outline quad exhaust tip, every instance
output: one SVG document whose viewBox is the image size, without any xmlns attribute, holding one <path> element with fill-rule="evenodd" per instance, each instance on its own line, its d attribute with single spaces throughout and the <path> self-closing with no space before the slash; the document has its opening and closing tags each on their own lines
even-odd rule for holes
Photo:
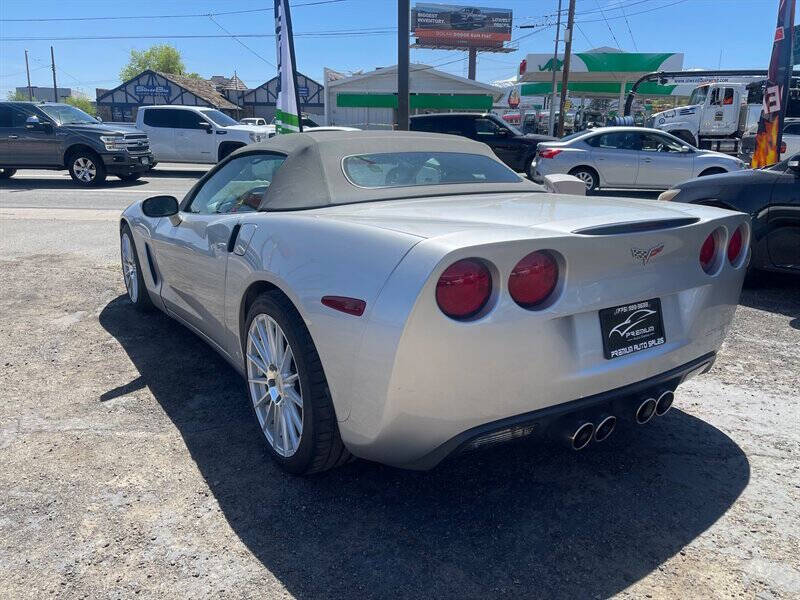
<svg viewBox="0 0 800 600">
<path fill-rule="evenodd" d="M 617 420 L 615 416 L 606 416 L 598 425 L 594 434 L 594 438 L 596 442 L 601 442 L 608 438 L 614 430 L 616 425 Z"/>
<path fill-rule="evenodd" d="M 579 426 L 572 434 L 569 438 L 571 446 L 576 451 L 585 448 L 592 440 L 595 430 L 593 423 L 587 422 Z"/>
<path fill-rule="evenodd" d="M 635 413 L 636 422 L 641 425 L 647 423 L 656 414 L 657 406 L 657 400 L 651 397 L 646 399 L 640 404 Z"/>
<path fill-rule="evenodd" d="M 656 415 L 662 416 L 668 412 L 672 406 L 674 399 L 674 393 L 669 390 L 662 392 L 657 401 L 656 408 Z"/>
</svg>

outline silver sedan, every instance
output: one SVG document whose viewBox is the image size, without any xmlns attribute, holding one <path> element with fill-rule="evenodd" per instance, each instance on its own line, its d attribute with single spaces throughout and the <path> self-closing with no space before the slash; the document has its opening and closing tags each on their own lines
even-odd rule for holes
<svg viewBox="0 0 800 600">
<path fill-rule="evenodd" d="M 725 154 L 698 149 L 670 134 L 654 129 L 635 127 L 607 127 L 577 133 L 553 142 L 540 143 L 531 169 L 534 181 L 540 181 L 544 176 L 558 173 L 574 175 L 585 182 L 588 194 L 600 188 L 665 189 L 694 177 L 740 170 L 746 168 L 746 164 L 737 158 Z"/>
</svg>

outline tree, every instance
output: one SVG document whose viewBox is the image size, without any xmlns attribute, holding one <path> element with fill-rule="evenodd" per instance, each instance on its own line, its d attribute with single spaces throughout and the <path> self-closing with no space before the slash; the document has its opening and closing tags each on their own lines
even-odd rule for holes
<svg viewBox="0 0 800 600">
<path fill-rule="evenodd" d="M 168 44 L 159 44 L 142 51 L 131 50 L 129 62 L 120 72 L 120 80 L 126 81 L 134 77 L 146 69 L 172 74 L 199 77 L 196 73 L 187 74 L 180 52 L 174 47 Z"/>
<path fill-rule="evenodd" d="M 82 97 L 78 97 L 70 96 L 65 99 L 65 103 L 75 107 L 89 114 L 89 115 L 96 116 L 96 108 L 89 99 Z"/>
<path fill-rule="evenodd" d="M 6 98 L 10 101 L 28 101 L 29 99 L 27 91 L 9 91 Z M 38 101 L 35 96 L 32 101 Z"/>
</svg>

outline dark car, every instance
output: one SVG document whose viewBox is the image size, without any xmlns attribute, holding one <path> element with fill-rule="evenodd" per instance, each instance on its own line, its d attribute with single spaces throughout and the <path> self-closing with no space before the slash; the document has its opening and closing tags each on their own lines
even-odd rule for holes
<svg viewBox="0 0 800 600">
<path fill-rule="evenodd" d="M 676 186 L 661 195 L 659 199 L 714 206 L 747 213 L 752 217 L 752 256 L 750 268 L 785 272 L 800 273 L 800 153 L 768 168 L 755 170 L 744 170 L 694 179 Z"/>
<path fill-rule="evenodd" d="M 56 103 L 0 102 L 0 179 L 8 179 L 19 169 L 67 169 L 75 182 L 83 186 L 100 185 L 109 173 L 127 181 L 136 179 L 155 165 L 146 134 L 135 129 L 105 124 L 77 108 L 70 105 Z"/>
<path fill-rule="evenodd" d="M 553 136 L 524 134 L 492 113 L 440 113 L 433 114 L 412 116 L 410 120 L 410 130 L 415 131 L 432 132 L 459 135 L 486 143 L 506 165 L 518 172 L 523 172 L 532 178 L 531 163 L 535 156 L 537 147 L 540 142 L 557 140 Z"/>
</svg>

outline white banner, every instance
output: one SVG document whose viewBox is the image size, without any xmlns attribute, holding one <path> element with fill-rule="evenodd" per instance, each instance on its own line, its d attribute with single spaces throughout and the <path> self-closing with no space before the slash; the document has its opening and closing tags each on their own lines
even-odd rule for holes
<svg viewBox="0 0 800 600">
<path fill-rule="evenodd" d="M 299 109 L 299 100 L 297 91 L 295 57 L 290 13 L 288 0 L 275 0 L 274 6 L 275 20 L 275 30 L 277 46 L 277 57 L 278 77 L 276 115 L 275 114 L 276 133 L 280 134 L 297 132 L 302 131 L 302 126 Z"/>
</svg>

